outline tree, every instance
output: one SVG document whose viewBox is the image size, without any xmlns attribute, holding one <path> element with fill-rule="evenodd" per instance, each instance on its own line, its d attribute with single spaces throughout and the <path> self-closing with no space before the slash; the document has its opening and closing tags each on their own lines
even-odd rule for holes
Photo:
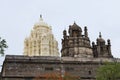
<svg viewBox="0 0 120 80">
<path fill-rule="evenodd" d="M 3 55 L 4 55 L 5 48 L 9 48 L 8 47 L 6 43 L 6 40 L 5 39 L 1 39 L 1 36 L 0 38 L 0 54 Z"/>
<path fill-rule="evenodd" d="M 105 65 L 102 65 L 99 69 L 98 67 L 97 76 L 96 78 L 98 78 L 95 80 L 118 80 L 116 79 L 120 78 L 120 63 L 116 62 L 113 62 L 109 63 L 105 63 Z"/>
</svg>

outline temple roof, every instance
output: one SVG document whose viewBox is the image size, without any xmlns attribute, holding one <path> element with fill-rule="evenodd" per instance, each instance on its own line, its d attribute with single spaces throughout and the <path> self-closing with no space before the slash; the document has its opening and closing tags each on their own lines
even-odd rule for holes
<svg viewBox="0 0 120 80">
<path fill-rule="evenodd" d="M 83 31 L 82 30 L 80 26 L 78 26 L 74 21 L 73 25 L 70 26 L 70 29 L 75 30 Z"/>
</svg>

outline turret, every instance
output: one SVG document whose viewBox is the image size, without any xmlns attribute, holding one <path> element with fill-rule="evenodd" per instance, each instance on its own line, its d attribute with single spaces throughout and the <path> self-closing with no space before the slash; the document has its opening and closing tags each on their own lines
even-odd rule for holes
<svg viewBox="0 0 120 80">
<path fill-rule="evenodd" d="M 107 41 L 108 45 L 107 47 L 108 49 L 108 53 L 109 51 L 108 55 L 112 56 L 111 53 L 111 43 L 109 38 Z"/>
<path fill-rule="evenodd" d="M 105 40 L 102 38 L 101 31 L 99 34 L 99 38 L 96 39 L 97 43 L 96 41 L 96 45 L 93 41 L 92 45 L 93 53 L 94 57 L 100 57 L 111 58 L 112 57 L 111 52 L 111 47 L 109 46 L 111 46 L 109 38 L 107 41 L 108 44 L 105 44 Z"/>
<path fill-rule="evenodd" d="M 99 38 L 97 38 L 97 39 L 96 42 L 97 40 L 97 45 L 105 45 L 105 41 L 102 37 L 101 32 L 99 32 Z"/>
<path fill-rule="evenodd" d="M 65 29 L 63 32 L 63 38 L 66 38 L 67 36 L 67 31 Z"/>
<path fill-rule="evenodd" d="M 85 25 L 84 29 L 84 33 L 85 37 L 88 37 L 87 27 Z"/>
<path fill-rule="evenodd" d="M 90 42 L 87 31 L 87 27 L 85 27 L 84 32 L 85 30 L 85 35 L 82 35 L 82 30 L 80 26 L 78 26 L 74 21 L 73 25 L 71 25 L 69 26 L 68 35 L 67 34 L 66 30 L 63 31 L 62 47 L 61 51 L 62 55 L 63 56 L 79 57 L 93 57 L 92 50 L 91 45 L 90 47 Z"/>
</svg>

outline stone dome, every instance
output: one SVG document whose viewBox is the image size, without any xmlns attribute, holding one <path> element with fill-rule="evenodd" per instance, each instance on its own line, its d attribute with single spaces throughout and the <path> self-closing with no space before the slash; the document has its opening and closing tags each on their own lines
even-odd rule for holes
<svg viewBox="0 0 120 80">
<path fill-rule="evenodd" d="M 101 31 L 99 34 L 99 38 L 97 38 L 97 41 L 100 42 L 104 42 L 105 44 L 105 40 L 102 38 Z"/>
<path fill-rule="evenodd" d="M 82 32 L 82 30 L 80 26 L 78 26 L 74 21 L 74 24 L 70 26 L 70 29 L 74 30 L 78 30 Z"/>
<path fill-rule="evenodd" d="M 106 41 L 102 38 L 97 38 L 97 41 L 101 42 L 105 42 Z"/>
</svg>

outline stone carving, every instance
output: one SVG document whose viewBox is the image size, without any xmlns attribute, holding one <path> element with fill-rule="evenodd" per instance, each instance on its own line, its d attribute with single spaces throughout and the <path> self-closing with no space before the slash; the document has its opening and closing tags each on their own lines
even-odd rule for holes
<svg viewBox="0 0 120 80">
<path fill-rule="evenodd" d="M 99 37 L 100 38 L 97 38 L 96 42 L 97 40 L 96 45 L 93 41 L 92 46 L 91 48 L 90 41 L 88 35 L 87 28 L 85 25 L 84 30 L 84 35 L 82 35 L 82 31 L 81 27 L 79 27 L 74 21 L 74 24 L 69 26 L 68 34 L 69 33 L 67 36 L 67 32 L 65 29 L 63 32 L 62 47 L 61 52 L 63 57 L 69 56 L 76 57 L 83 57 L 81 58 L 86 57 L 96 57 L 94 58 L 102 57 L 111 58 L 113 57 L 111 53 L 111 44 L 109 38 L 107 41 L 108 44 L 106 46 L 105 41 L 102 37 L 100 32 Z"/>
<path fill-rule="evenodd" d="M 72 56 L 87 57 L 93 57 L 92 48 L 90 44 L 90 41 L 88 35 L 87 28 L 85 25 L 84 31 L 84 35 L 82 35 L 82 31 L 81 27 L 79 27 L 74 21 L 74 24 L 69 26 L 69 30 L 68 31 L 69 35 L 66 34 L 66 30 L 63 31 L 63 32 L 62 47 L 63 45 L 61 52 L 63 57 L 64 56 Z M 68 54 L 70 55 L 67 55 Z"/>
</svg>

